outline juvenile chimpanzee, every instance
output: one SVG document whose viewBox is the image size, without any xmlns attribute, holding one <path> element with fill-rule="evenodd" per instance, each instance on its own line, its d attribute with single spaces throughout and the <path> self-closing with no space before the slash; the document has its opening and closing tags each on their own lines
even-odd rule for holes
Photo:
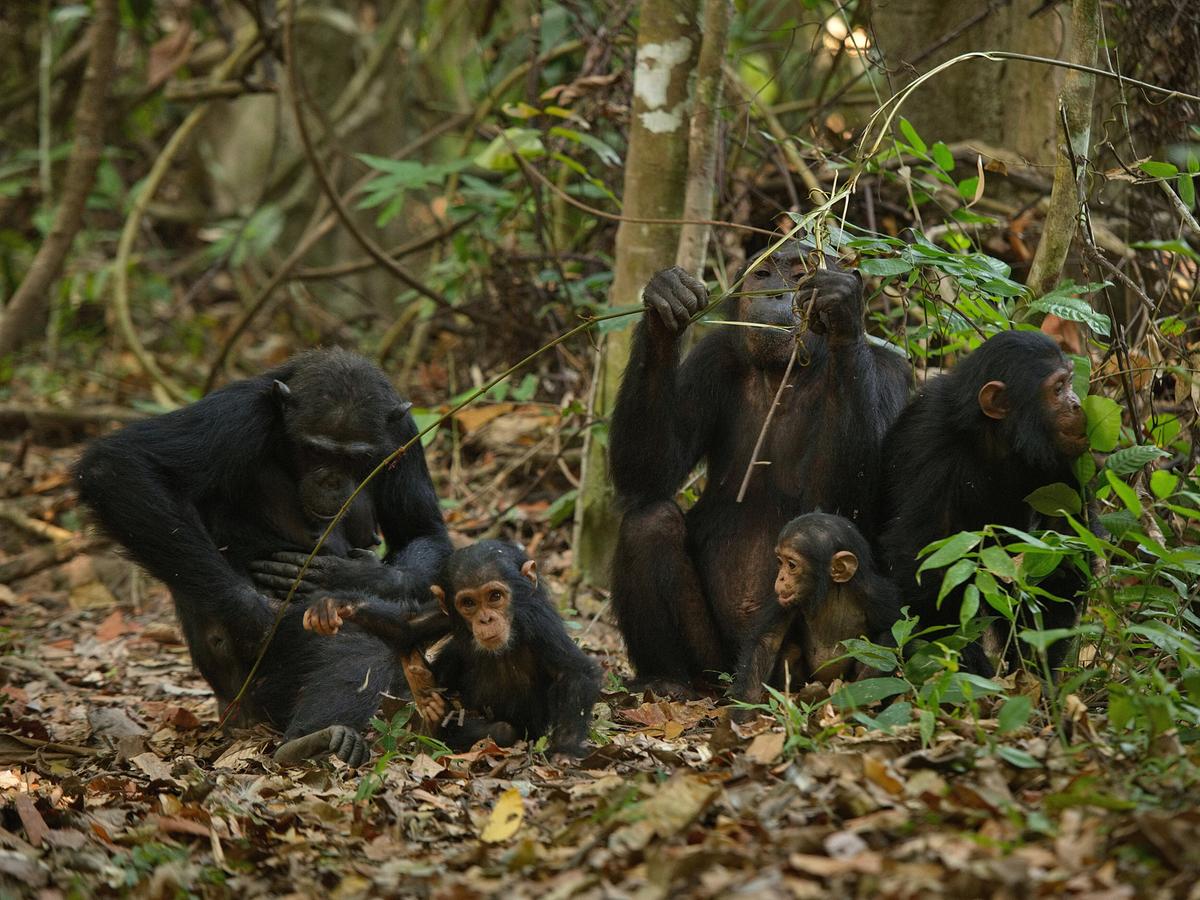
<svg viewBox="0 0 1200 900">
<path fill-rule="evenodd" d="M 726 311 L 728 319 L 779 328 L 720 326 L 702 340 L 680 365 L 680 340 L 692 316 L 708 302 L 705 286 L 678 267 L 657 272 L 643 291 L 645 315 L 638 327 L 611 423 L 611 466 L 615 488 L 625 510 L 615 553 L 611 599 L 639 682 L 670 691 L 710 670 L 732 670 L 741 638 L 760 607 L 771 599 L 771 553 L 781 526 L 797 515 L 818 508 L 844 515 L 871 534 L 881 440 L 906 399 L 911 371 L 902 356 L 866 342 L 861 278 L 857 273 L 824 269 L 804 278 L 799 246 L 778 252 L 746 274 L 740 296 L 732 297 Z M 797 339 L 805 345 L 765 438 L 744 502 L 736 500 L 757 440 Z M 707 482 L 700 500 L 685 515 L 673 499 L 688 473 L 702 458 L 707 460 Z"/>
<path fill-rule="evenodd" d="M 822 513 L 808 513 L 788 523 L 780 535 L 775 552 L 778 560 L 775 588 L 777 602 L 766 603 L 756 617 L 743 647 L 733 694 L 737 699 L 757 704 L 764 696 L 763 683 L 783 686 L 786 672 L 795 686 L 816 679 L 827 685 L 836 678 L 851 679 L 860 674 L 857 663 L 850 659 L 829 663 L 843 653 L 839 642 L 864 635 L 875 641 L 886 640 L 890 626 L 900 617 L 897 589 L 875 569 L 869 546 L 854 524 L 844 517 Z"/>
<path fill-rule="evenodd" d="M 888 434 L 885 445 L 885 487 L 889 516 L 881 538 L 881 550 L 904 601 L 920 619 L 923 627 L 958 625 L 962 588 L 936 603 L 942 580 L 939 572 L 927 572 L 917 584 L 918 554 L 929 543 L 962 531 L 974 531 L 992 523 L 1026 530 L 1045 525 L 1023 498 L 1036 489 L 1055 482 L 1075 483 L 1070 464 L 1089 449 L 1085 414 L 1072 386 L 1072 365 L 1051 339 L 1037 331 L 1007 331 L 992 336 L 951 371 L 930 381 L 904 412 Z M 1085 575 L 1064 564 L 1041 585 L 1058 596 L 1071 599 L 1087 584 Z M 1048 603 L 1042 615 L 1047 629 L 1074 625 L 1078 612 L 1072 603 Z M 978 673 L 991 674 L 992 667 L 978 643 L 964 650 L 963 666 Z M 1060 665 L 1067 646 L 1061 642 L 1049 651 L 1052 667 Z"/>
<path fill-rule="evenodd" d="M 451 623 L 451 638 L 438 652 L 431 665 L 436 689 L 414 698 L 425 722 L 442 724 L 438 736 L 454 749 L 465 749 L 484 736 L 504 745 L 522 738 L 533 740 L 550 733 L 550 751 L 580 756 L 600 687 L 599 669 L 570 639 L 560 617 L 536 574 L 536 563 L 513 544 L 488 539 L 452 553 L 432 591 Z M 442 692 L 458 693 L 466 715 L 455 723 Z M 327 611 L 318 614 L 311 627 L 329 634 Z M 360 622 L 353 605 L 336 610 L 340 618 Z M 411 643 L 397 647 L 403 652 L 411 647 Z"/>
<path fill-rule="evenodd" d="M 216 693 L 221 710 L 231 702 L 246 677 L 277 612 L 276 600 L 255 586 L 282 594 L 331 518 L 365 475 L 386 456 L 417 433 L 408 408 L 376 366 L 349 351 L 329 350 L 308 352 L 265 374 L 230 385 L 185 408 L 131 425 L 92 444 L 75 469 L 79 493 L 108 532 L 170 590 L 194 662 Z M 286 613 L 257 678 L 237 712 L 239 722 L 267 721 L 284 731 L 283 758 L 333 751 L 351 763 L 366 757 L 366 747 L 358 733 L 376 710 L 380 693 L 392 689 L 397 670 L 390 645 L 353 627 L 331 643 L 302 629 L 303 604 L 294 604 Z M 419 442 L 362 492 L 329 538 L 302 588 L 361 598 L 367 595 L 415 609 L 451 548 Z M 370 551 L 379 529 L 388 547 L 385 561 Z"/>
</svg>

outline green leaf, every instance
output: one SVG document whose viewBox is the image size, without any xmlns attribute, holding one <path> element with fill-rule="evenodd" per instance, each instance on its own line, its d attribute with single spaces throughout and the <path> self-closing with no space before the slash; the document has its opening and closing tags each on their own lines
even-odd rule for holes
<svg viewBox="0 0 1200 900">
<path fill-rule="evenodd" d="M 573 515 L 577 496 L 577 490 L 571 489 L 564 493 L 551 504 L 546 511 L 545 518 L 550 527 L 557 527 Z"/>
<path fill-rule="evenodd" d="M 908 683 L 902 679 L 893 677 L 881 677 L 860 680 L 846 685 L 833 694 L 829 701 L 838 709 L 851 709 L 868 705 L 898 694 L 906 692 L 909 688 Z"/>
<path fill-rule="evenodd" d="M 1180 176 L 1178 187 L 1180 196 L 1186 207 L 1191 208 L 1195 206 L 1196 192 L 1194 181 L 1196 176 L 1189 174 Z"/>
<path fill-rule="evenodd" d="M 915 267 L 906 259 L 881 257 L 863 259 L 859 266 L 860 271 L 868 275 L 886 277 L 900 275 L 910 271 Z"/>
<path fill-rule="evenodd" d="M 927 146 L 917 133 L 915 129 L 907 119 L 901 117 L 899 123 L 899 127 L 902 134 L 909 145 L 920 155 L 927 155 Z"/>
<path fill-rule="evenodd" d="M 1055 516 L 1060 516 L 1064 514 L 1078 515 L 1082 508 L 1082 501 L 1077 490 L 1067 484 L 1059 482 L 1039 488 L 1026 496 L 1024 500 L 1038 512 L 1044 515 Z"/>
<path fill-rule="evenodd" d="M 1014 766 L 1020 768 L 1033 769 L 1042 767 L 1042 763 L 1025 751 L 1008 745 L 1004 745 L 997 748 L 996 752 L 997 756 Z"/>
<path fill-rule="evenodd" d="M 959 559 L 979 544 L 981 539 L 979 535 L 971 532 L 961 532 L 933 545 L 939 547 L 921 564 L 917 574 L 931 568 L 939 568 Z"/>
<path fill-rule="evenodd" d="M 490 142 L 488 146 L 475 157 L 473 161 L 479 167 L 490 171 L 501 172 L 513 171 L 518 167 L 513 152 L 519 153 L 522 158 L 533 159 L 543 156 L 545 152 L 540 133 L 535 129 L 512 127 L 505 130 Z"/>
<path fill-rule="evenodd" d="M 923 747 L 928 746 L 931 742 L 935 731 L 936 723 L 936 719 L 932 710 L 928 709 L 921 709 L 918 715 L 919 721 L 919 731 Z"/>
<path fill-rule="evenodd" d="M 960 624 L 964 625 L 974 619 L 979 608 L 980 591 L 976 585 L 972 584 L 967 586 L 963 593 L 962 599 L 959 611 L 959 620 Z M 939 597 L 939 606 L 942 598 Z M 968 560 L 964 560 L 960 562 L 968 562 Z"/>
<path fill-rule="evenodd" d="M 1168 162 L 1155 161 L 1151 160 L 1140 163 L 1139 168 L 1146 174 L 1155 178 L 1171 178 L 1179 173 L 1179 169 L 1174 165 Z"/>
<path fill-rule="evenodd" d="M 1081 635 L 1094 635 L 1098 633 L 1097 626 L 1087 625 L 1070 628 L 1060 628 L 1039 630 L 1025 629 L 1018 633 L 1018 638 L 1038 651 L 1045 653 L 1050 646 L 1057 642 Z"/>
<path fill-rule="evenodd" d="M 997 715 L 999 734 L 1005 734 L 1010 733 L 1024 727 L 1031 715 L 1033 707 L 1031 698 L 1023 693 L 1007 699 Z"/>
<path fill-rule="evenodd" d="M 1109 456 L 1105 464 L 1105 469 L 1118 476 L 1126 476 L 1139 471 L 1146 465 L 1156 459 L 1170 456 L 1163 449 L 1150 445 L 1137 445 L 1120 449 Z"/>
<path fill-rule="evenodd" d="M 949 173 L 955 168 L 955 161 L 953 156 L 944 142 L 938 140 L 931 149 L 931 155 L 935 163 L 945 172 Z"/>
<path fill-rule="evenodd" d="M 908 724 L 911 719 L 913 706 L 906 701 L 899 701 L 890 705 L 875 718 L 875 722 L 885 730 Z"/>
<path fill-rule="evenodd" d="M 1112 471 L 1106 471 L 1106 475 L 1108 483 L 1133 517 L 1138 518 L 1142 515 L 1143 507 L 1134 489 L 1123 481 Z"/>
<path fill-rule="evenodd" d="M 964 558 L 956 561 L 945 571 L 937 599 L 937 603 L 939 607 L 946 595 L 973 575 L 977 567 L 976 561 L 971 558 Z"/>
<path fill-rule="evenodd" d="M 741 80 L 752 92 L 760 104 L 767 106 L 772 105 L 778 97 L 779 89 L 778 81 L 774 76 L 774 67 L 770 59 L 766 54 L 758 52 L 742 53 L 738 64 L 738 74 Z"/>
<path fill-rule="evenodd" d="M 1018 576 L 1017 567 L 1011 556 L 1003 548 L 996 546 L 987 546 L 980 551 L 980 558 L 984 566 L 996 576 L 1010 580 L 1016 580 Z"/>
<path fill-rule="evenodd" d="M 1078 297 L 1055 294 L 1048 294 L 1031 302 L 1028 307 L 1030 311 L 1051 314 L 1063 319 L 1083 323 L 1096 332 L 1106 336 L 1111 333 L 1111 321 L 1108 316 L 1094 310 L 1088 301 Z"/>
<path fill-rule="evenodd" d="M 1160 469 L 1153 472 L 1150 478 L 1150 489 L 1159 500 L 1164 500 L 1173 495 L 1180 481 L 1179 476 L 1169 471 Z"/>
<path fill-rule="evenodd" d="M 1130 243 L 1131 247 L 1137 249 L 1145 249 L 1165 251 L 1182 255 L 1196 262 L 1200 262 L 1200 254 L 1182 240 L 1149 240 Z"/>
<path fill-rule="evenodd" d="M 889 672 L 895 670 L 899 664 L 897 656 L 893 650 L 856 638 L 852 638 L 841 641 L 848 655 L 858 662 L 868 667 L 884 672 Z"/>
<path fill-rule="evenodd" d="M 1092 449 L 1101 452 L 1110 452 L 1115 449 L 1119 438 L 1122 420 L 1122 410 L 1119 404 L 1109 398 L 1098 395 L 1089 395 L 1083 399 L 1083 406 L 1087 417 L 1089 442 Z"/>
</svg>

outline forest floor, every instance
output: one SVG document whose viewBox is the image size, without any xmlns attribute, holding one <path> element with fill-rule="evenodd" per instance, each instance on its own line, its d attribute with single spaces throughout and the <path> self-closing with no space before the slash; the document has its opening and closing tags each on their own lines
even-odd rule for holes
<svg viewBox="0 0 1200 900">
<path fill-rule="evenodd" d="M 1023 728 L 1001 736 L 995 720 L 944 717 L 925 746 L 914 723 L 873 731 L 819 701 L 808 718 L 764 717 L 735 735 L 722 720 L 720 699 L 674 702 L 621 689 L 625 663 L 601 598 L 577 597 L 572 634 L 607 670 L 590 756 L 559 766 L 524 745 L 443 756 L 399 727 L 387 729 L 397 748 L 388 758 L 356 773 L 336 761 L 283 770 L 270 759 L 278 738 L 264 730 L 221 734 L 211 693 L 189 663 L 165 590 L 88 533 L 69 487 L 68 469 L 79 445 L 44 446 L 28 434 L 0 445 L 5 516 L 0 529 L 0 710 L 0 895 L 54 897 L 128 894 L 151 897 L 252 895 L 473 897 L 477 896 L 1002 897 L 1200 897 L 1200 787 L 1186 779 L 1188 750 L 1168 733 L 1148 756 L 1105 741 L 1102 715 L 1078 701 L 1057 728 Z M 539 555 L 554 587 L 571 560 L 562 528 L 547 531 Z M 55 551 L 66 560 L 18 579 L 10 564 Z M 65 530 L 37 534 L 39 521 Z"/>
</svg>

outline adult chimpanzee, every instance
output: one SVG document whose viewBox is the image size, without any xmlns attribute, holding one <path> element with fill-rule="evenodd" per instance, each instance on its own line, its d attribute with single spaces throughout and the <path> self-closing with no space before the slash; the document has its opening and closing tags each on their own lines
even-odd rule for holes
<svg viewBox="0 0 1200 900">
<path fill-rule="evenodd" d="M 732 670 L 742 634 L 760 607 L 771 598 L 771 556 L 780 528 L 794 516 L 818 508 L 847 516 L 870 533 L 882 436 L 904 404 L 911 373 L 905 359 L 885 348 L 871 346 L 864 337 L 862 281 L 858 273 L 823 269 L 805 278 L 799 248 L 777 252 L 745 275 L 741 295 L 732 297 L 725 313 L 730 320 L 775 328 L 724 326 L 703 338 L 680 366 L 680 340 L 692 316 L 708 302 L 705 286 L 678 267 L 657 272 L 643 291 L 645 315 L 638 327 L 612 420 L 610 446 L 613 482 L 625 509 L 615 555 L 611 598 L 639 683 L 670 691 L 710 670 Z M 797 339 L 805 345 L 767 433 L 744 502 L 736 500 L 757 440 Z M 673 496 L 700 458 L 707 459 L 707 482 L 699 501 L 684 515 Z"/>
<path fill-rule="evenodd" d="M 775 583 L 776 601 L 766 603 L 755 618 L 743 646 L 734 691 L 735 698 L 752 703 L 761 702 L 764 682 L 783 687 L 785 666 L 792 684 L 801 685 L 814 678 L 828 685 L 836 678 L 849 679 L 861 674 L 855 660 L 832 661 L 845 652 L 838 645 L 844 640 L 865 635 L 874 641 L 888 640 L 888 629 L 900 617 L 897 589 L 876 571 L 869 546 L 854 524 L 844 517 L 821 513 L 808 513 L 789 522 L 781 532 L 776 550 L 778 565 Z"/>
<path fill-rule="evenodd" d="M 308 352 L 261 376 L 234 383 L 185 408 L 129 426 L 92 444 L 75 468 L 79 492 L 106 530 L 171 591 L 191 656 L 224 709 L 237 694 L 276 615 L 276 601 L 256 588 L 255 575 L 266 590 L 285 591 L 303 558 L 358 483 L 389 453 L 417 434 L 409 409 L 376 366 L 349 351 L 329 350 Z M 333 751 L 350 763 L 365 759 L 366 748 L 359 733 L 376 709 L 380 693 L 391 689 L 398 671 L 390 645 L 354 627 L 333 642 L 319 640 L 302 628 L 303 604 L 295 604 L 286 613 L 257 678 L 237 711 L 239 722 L 267 721 L 284 731 L 282 758 Z M 358 598 L 367 595 L 412 607 L 428 597 L 429 585 L 451 548 L 419 442 L 362 492 L 330 536 L 303 587 Z M 370 551 L 377 527 L 388 545 L 385 561 Z"/>
<path fill-rule="evenodd" d="M 486 540 L 452 553 L 432 591 L 451 623 L 451 639 L 437 653 L 432 664 L 434 690 L 419 692 L 415 699 L 424 721 L 439 728 L 438 736 L 454 749 L 464 749 L 485 736 L 505 745 L 521 738 L 533 740 L 550 733 L 550 751 L 570 755 L 581 755 L 600 685 L 598 668 L 571 640 L 544 586 L 539 584 L 535 564 L 517 546 L 500 541 Z M 328 600 L 315 610 L 308 627 L 325 634 L 335 633 L 341 620 L 360 621 L 355 605 Z M 447 715 L 448 709 L 442 690 L 459 694 L 465 715 Z M 402 654 L 414 644 L 406 632 L 396 647 Z M 364 627 L 375 629 L 374 623 L 364 622 Z"/>
<path fill-rule="evenodd" d="M 930 381 L 902 414 L 885 441 L 885 488 L 889 515 L 881 537 L 881 550 L 904 600 L 925 626 L 958 625 L 962 595 L 961 587 L 936 603 L 942 580 L 939 572 L 926 573 L 917 584 L 918 554 L 927 544 L 961 531 L 975 531 L 991 523 L 1027 530 L 1045 524 L 1023 499 L 1035 489 L 1056 482 L 1075 483 L 1070 464 L 1089 448 L 1085 416 L 1072 385 L 1072 365 L 1051 339 L 1037 331 L 1007 331 L 992 336 L 951 371 Z M 1041 585 L 1055 595 L 1072 600 L 1086 582 L 1084 574 L 1064 564 Z M 1048 603 L 1042 614 L 1046 628 L 1068 627 L 1076 621 L 1077 609 L 1072 603 Z M 993 669 L 978 642 L 964 650 L 964 667 L 988 675 Z M 1061 642 L 1050 650 L 1051 666 L 1060 666 L 1067 645 Z"/>
</svg>

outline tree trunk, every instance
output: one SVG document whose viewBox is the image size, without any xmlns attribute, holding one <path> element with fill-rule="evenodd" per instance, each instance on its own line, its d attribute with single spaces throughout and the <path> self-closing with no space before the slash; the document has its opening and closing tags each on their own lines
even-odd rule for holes
<svg viewBox="0 0 1200 900">
<path fill-rule="evenodd" d="M 698 47 L 696 39 L 699 0 L 643 0 L 639 24 L 637 58 L 623 192 L 623 214 L 634 218 L 681 218 L 686 185 L 689 128 L 688 85 Z M 583 485 L 576 512 L 576 565 L 585 582 L 602 586 L 608 583 L 618 518 L 608 471 L 606 427 L 602 433 L 591 429 L 585 454 Z M 655 271 L 675 262 L 680 234 L 680 226 L 621 223 L 616 239 L 614 279 L 609 297 L 613 307 L 637 303 L 643 286 Z M 608 334 L 598 356 L 593 382 L 592 415 L 607 423 L 628 357 L 631 332 L 627 329 Z"/>
<path fill-rule="evenodd" d="M 969 60 L 922 85 L 901 112 L 927 140 L 957 141 L 974 139 L 1014 151 L 1027 160 L 1048 167 L 1055 154 L 1056 97 L 1062 81 L 1062 71 L 1024 62 Z M 978 0 L 947 4 L 944 0 L 873 0 L 870 20 L 877 49 L 884 55 L 896 90 L 937 65 L 968 51 L 1004 50 L 1059 59 L 1064 51 L 1065 29 L 1053 7 L 1030 17 L 1042 4 L 1041 0 L 1016 0 L 1002 5 Z"/>
<path fill-rule="evenodd" d="M 85 204 L 93 185 L 104 144 L 103 138 L 108 90 L 113 80 L 114 59 L 119 31 L 118 0 L 97 0 L 94 6 L 95 16 L 91 29 L 89 59 L 76 110 L 74 144 L 69 160 L 61 198 L 51 229 L 7 307 L 0 323 L 0 357 L 11 353 L 33 334 L 43 322 L 50 305 L 51 291 L 61 272 L 63 262 L 82 223 Z"/>
</svg>

